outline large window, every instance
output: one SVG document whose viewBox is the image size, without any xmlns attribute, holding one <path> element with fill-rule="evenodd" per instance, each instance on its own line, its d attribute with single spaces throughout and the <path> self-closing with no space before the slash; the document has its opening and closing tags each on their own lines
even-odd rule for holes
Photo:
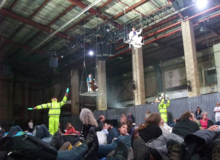
<svg viewBox="0 0 220 160">
<path fill-rule="evenodd" d="M 206 85 L 208 85 L 212 84 L 217 83 L 217 79 L 216 70 L 217 69 L 214 68 L 210 69 L 204 70 L 205 82 Z"/>
</svg>

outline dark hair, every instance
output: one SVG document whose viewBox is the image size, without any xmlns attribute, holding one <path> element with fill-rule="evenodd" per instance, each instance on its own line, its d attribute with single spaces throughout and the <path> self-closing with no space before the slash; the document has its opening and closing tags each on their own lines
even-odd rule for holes
<svg viewBox="0 0 220 160">
<path fill-rule="evenodd" d="M 125 122 L 121 123 L 120 123 L 118 127 L 119 128 L 120 128 L 124 125 L 128 126 L 127 123 L 123 123 Z"/>
<path fill-rule="evenodd" d="M 161 122 L 161 117 L 159 113 L 153 113 L 144 121 L 146 122 L 137 129 L 140 130 L 145 128 L 149 125 L 152 124 L 150 125 L 154 125 L 159 126 L 160 120 Z"/>
<path fill-rule="evenodd" d="M 106 121 L 104 124 L 103 122 L 103 128 L 105 125 L 106 123 L 107 125 Z"/>
<path fill-rule="evenodd" d="M 69 128 L 69 125 L 73 126 L 72 125 L 71 123 L 67 123 L 66 128 Z"/>
<path fill-rule="evenodd" d="M 131 133 L 132 128 L 133 124 L 133 122 L 130 118 L 127 122 L 128 129 L 127 130 L 128 133 Z"/>
<path fill-rule="evenodd" d="M 193 118 L 192 115 L 193 114 L 189 111 L 187 111 L 183 113 L 177 121 L 178 122 L 185 119 L 189 119 L 189 117 Z"/>
</svg>

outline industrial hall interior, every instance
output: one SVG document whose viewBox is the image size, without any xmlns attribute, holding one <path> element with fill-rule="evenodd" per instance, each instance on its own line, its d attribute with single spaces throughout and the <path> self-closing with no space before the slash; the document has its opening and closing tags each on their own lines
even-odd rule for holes
<svg viewBox="0 0 220 160">
<path fill-rule="evenodd" d="M 220 160 L 220 0 L 0 0 L 0 160 Z"/>
</svg>

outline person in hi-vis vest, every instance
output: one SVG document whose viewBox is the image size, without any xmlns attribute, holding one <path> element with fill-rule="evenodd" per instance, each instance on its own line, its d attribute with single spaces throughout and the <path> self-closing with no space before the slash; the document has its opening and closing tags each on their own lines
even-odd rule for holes
<svg viewBox="0 0 220 160">
<path fill-rule="evenodd" d="M 59 123 L 59 118 L 61 110 L 61 107 L 66 104 L 68 94 L 66 92 L 65 95 L 62 101 L 61 102 L 57 102 L 57 98 L 53 98 L 51 99 L 52 103 L 42 104 L 35 107 L 33 108 L 36 109 L 49 109 L 48 115 L 49 117 L 49 133 L 50 131 L 51 135 L 53 135 L 58 131 Z"/>
<path fill-rule="evenodd" d="M 169 107 L 170 103 L 170 101 L 168 97 L 167 98 L 167 104 L 164 103 L 165 99 L 164 101 L 164 96 L 160 103 L 158 107 L 158 109 L 161 115 L 161 118 L 163 118 L 165 123 L 166 121 L 167 123 L 167 107 Z"/>
</svg>

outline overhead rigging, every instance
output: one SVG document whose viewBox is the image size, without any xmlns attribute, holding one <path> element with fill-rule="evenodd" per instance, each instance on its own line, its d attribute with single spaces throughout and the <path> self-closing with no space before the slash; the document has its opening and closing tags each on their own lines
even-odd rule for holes
<svg viewBox="0 0 220 160">
<path fill-rule="evenodd" d="M 84 58 L 83 61 L 83 67 L 81 80 L 80 89 L 80 96 L 85 96 L 94 97 L 102 94 L 103 93 L 96 90 L 97 87 L 94 88 L 91 86 L 92 90 L 92 92 L 88 92 L 82 93 L 82 89 L 83 89 L 82 87 L 84 83 L 85 85 L 86 81 L 82 78 L 84 78 L 84 72 L 87 78 L 87 76 L 88 76 L 86 68 L 86 64 L 85 59 L 86 55 L 85 44 L 85 20 L 84 21 L 84 32 L 83 51 L 84 56 L 82 57 Z M 97 52 L 97 35 L 96 37 L 96 46 L 95 48 L 96 52 L 94 54 L 98 53 Z M 96 58 L 95 68 L 97 71 L 97 55 Z M 95 79 L 93 79 L 90 85 L 93 85 L 94 85 Z M 96 74 L 96 71 L 95 72 Z"/>
</svg>

